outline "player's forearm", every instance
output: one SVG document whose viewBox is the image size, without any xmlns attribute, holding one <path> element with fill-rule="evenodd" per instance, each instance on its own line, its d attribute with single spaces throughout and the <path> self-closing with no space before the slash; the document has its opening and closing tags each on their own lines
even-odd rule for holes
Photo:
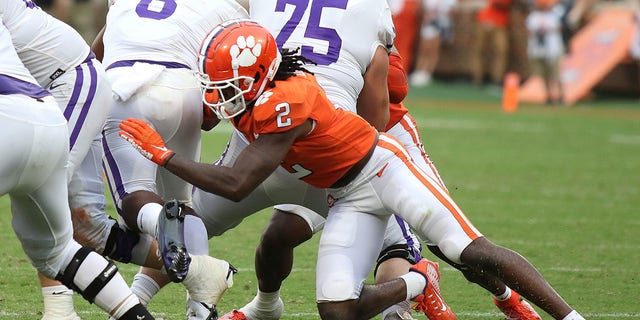
<svg viewBox="0 0 640 320">
<path fill-rule="evenodd" d="M 232 174 L 232 168 L 227 167 L 195 162 L 177 154 L 166 162 L 164 167 L 169 171 L 187 182 L 204 191 L 215 194 L 236 202 L 241 200 L 249 194 L 251 190 Z"/>
</svg>

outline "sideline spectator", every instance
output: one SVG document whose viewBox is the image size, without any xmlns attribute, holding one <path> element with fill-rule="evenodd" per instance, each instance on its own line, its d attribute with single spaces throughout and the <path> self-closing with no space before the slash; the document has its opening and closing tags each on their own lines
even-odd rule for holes
<svg viewBox="0 0 640 320">
<path fill-rule="evenodd" d="M 485 55 L 490 49 L 492 53 L 492 57 L 490 65 L 490 71 L 491 79 L 494 85 L 501 85 L 503 76 L 506 69 L 508 58 L 509 41 L 508 34 L 509 15 L 513 0 L 489 0 L 484 8 L 481 9 L 476 16 L 477 26 L 473 44 L 470 65 L 473 85 L 480 86 L 483 84 L 484 72 L 484 59 Z"/>
<path fill-rule="evenodd" d="M 451 43 L 453 39 L 451 12 L 452 8 L 457 4 L 457 0 L 423 0 L 424 9 L 417 51 L 415 59 L 415 68 L 409 77 L 409 82 L 411 86 L 420 87 L 428 86 L 431 82 L 433 73 L 437 65 L 439 59 L 440 49 L 442 42 Z"/>
<path fill-rule="evenodd" d="M 394 45 L 403 58 L 403 66 L 404 70 L 411 70 L 413 64 L 416 45 L 418 38 L 418 31 L 420 27 L 420 16 L 423 10 L 422 5 L 422 0 L 387 0 L 392 14 L 392 18 L 396 32 L 396 37 L 394 41 Z"/>
<path fill-rule="evenodd" d="M 632 41 L 630 49 L 630 54 L 632 58 L 635 62 L 637 66 L 637 71 L 638 81 L 636 84 L 636 88 L 640 89 L 640 4 L 636 2 L 636 6 L 634 8 L 635 12 L 634 19 L 635 25 L 636 27 L 634 36 L 632 37 Z"/>
<path fill-rule="evenodd" d="M 557 6 L 558 0 L 536 0 L 534 9 L 529 14 L 526 20 L 526 25 L 528 33 L 528 44 L 527 51 L 531 68 L 532 74 L 542 77 L 545 83 L 547 104 L 558 104 L 562 103 L 562 86 L 560 76 L 560 63 L 564 52 L 562 36 L 562 23 L 561 21 L 563 12 L 562 8 Z"/>
</svg>

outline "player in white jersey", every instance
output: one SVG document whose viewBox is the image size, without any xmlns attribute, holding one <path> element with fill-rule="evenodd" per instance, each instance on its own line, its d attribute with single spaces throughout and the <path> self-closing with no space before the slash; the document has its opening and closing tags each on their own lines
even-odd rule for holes
<svg viewBox="0 0 640 320">
<path fill-rule="evenodd" d="M 4 16 L 3 20 L 11 36 L 12 41 L 21 60 L 42 87 L 47 89 L 55 98 L 67 121 L 69 136 L 69 153 L 67 169 L 68 195 L 74 219 L 74 226 L 78 241 L 93 248 L 98 252 L 119 261 L 130 262 L 132 248 L 137 246 L 142 253 L 133 261 L 139 264 L 144 262 L 148 251 L 150 241 L 138 241 L 139 235 L 125 232 L 118 227 L 117 223 L 106 214 L 101 162 L 102 155 L 101 132 L 111 107 L 111 88 L 101 64 L 93 56 L 88 45 L 76 30 L 42 10 L 30 0 L 6 0 L 0 9 Z M 43 319 L 79 319 L 73 309 L 72 291 L 59 283 L 40 275 L 44 304 Z"/>
<path fill-rule="evenodd" d="M 113 89 L 113 110 L 107 121 L 104 132 L 105 166 L 107 178 L 120 217 L 130 230 L 155 235 L 157 227 L 164 228 L 157 234 L 167 272 L 173 281 L 182 281 L 189 293 L 188 303 L 194 310 L 193 319 L 203 319 L 216 312 L 215 306 L 223 291 L 232 284 L 224 282 L 230 269 L 228 262 L 209 257 L 208 239 L 202 221 L 195 215 L 178 213 L 174 216 L 167 216 L 172 210 L 162 213 L 165 200 L 176 199 L 183 213 L 191 213 L 191 185 L 146 160 L 128 143 L 118 136 L 119 122 L 130 117 L 146 119 L 170 145 L 196 161 L 200 156 L 200 127 L 202 120 L 202 105 L 198 80 L 193 76 L 197 66 L 197 51 L 203 38 L 217 24 L 229 19 L 247 17 L 248 13 L 233 0 L 189 0 L 181 1 L 115 0 L 110 7 L 102 39 L 104 64 Z M 144 269 L 134 280 L 132 287 L 144 303 L 162 286 L 170 281 L 167 275 L 153 269 Z M 206 272 L 207 268 L 221 271 L 223 283 L 218 287 L 202 276 L 213 277 L 219 275 Z M 186 247 L 173 251 L 167 244 L 178 242 Z M 191 265 L 187 274 L 188 257 L 187 252 L 191 255 Z M 164 224 L 170 231 L 165 234 Z M 181 234 L 183 226 L 187 231 Z"/>
<path fill-rule="evenodd" d="M 36 80 L 22 63 L 13 45 L 5 20 L 12 18 L 13 3 L 3 2 L 0 11 L 0 69 L 0 150 L 5 157 L 0 165 L 0 195 L 8 194 L 11 202 L 12 226 L 33 266 L 46 277 L 55 278 L 78 292 L 87 300 L 94 303 L 117 319 L 154 319 L 132 293 L 115 265 L 87 247 L 83 247 L 72 238 L 73 232 L 67 193 L 67 160 L 69 144 L 67 122 L 51 94 L 38 85 Z M 23 5 L 33 5 L 27 1 L 18 1 Z"/>
</svg>

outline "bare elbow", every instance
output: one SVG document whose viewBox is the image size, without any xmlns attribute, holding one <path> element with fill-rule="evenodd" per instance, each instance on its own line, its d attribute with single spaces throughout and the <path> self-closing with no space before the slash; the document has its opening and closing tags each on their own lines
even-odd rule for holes
<svg viewBox="0 0 640 320">
<path fill-rule="evenodd" d="M 239 188 L 235 188 L 231 189 L 225 197 L 230 200 L 234 202 L 239 202 L 245 199 L 251 192 L 251 190 L 241 187 L 237 187 Z"/>
<path fill-rule="evenodd" d="M 226 197 L 230 200 L 237 203 L 242 201 L 247 196 L 246 194 L 234 193 Z"/>
</svg>

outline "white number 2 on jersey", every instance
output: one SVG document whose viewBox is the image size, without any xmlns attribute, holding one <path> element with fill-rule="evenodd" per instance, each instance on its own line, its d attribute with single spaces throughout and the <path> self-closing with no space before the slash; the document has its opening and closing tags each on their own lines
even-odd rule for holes
<svg viewBox="0 0 640 320">
<path fill-rule="evenodd" d="M 290 126 L 292 124 L 292 120 L 291 119 L 288 115 L 290 114 L 290 106 L 288 103 L 284 102 L 275 106 L 275 110 L 278 114 L 277 119 L 277 127 L 281 128 L 282 127 Z"/>
</svg>

